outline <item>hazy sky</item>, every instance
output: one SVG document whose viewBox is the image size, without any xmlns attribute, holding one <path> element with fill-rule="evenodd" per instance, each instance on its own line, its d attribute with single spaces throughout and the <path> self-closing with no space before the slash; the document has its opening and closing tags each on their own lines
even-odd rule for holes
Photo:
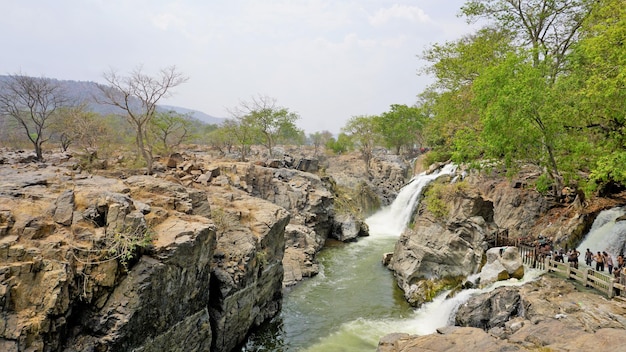
<svg viewBox="0 0 626 352">
<path fill-rule="evenodd" d="M 471 31 L 464 19 L 456 17 L 464 0 L 254 0 L 0 0 L 0 49 L 1 74 L 21 73 L 33 76 L 104 83 L 103 73 L 113 68 L 125 75 L 140 64 L 146 73 L 155 74 L 159 68 L 175 65 L 189 80 L 174 90 L 174 95 L 161 103 L 198 110 L 217 117 L 228 117 L 228 110 L 253 97 L 261 95 L 277 98 L 277 103 L 302 116 L 297 125 L 308 133 L 325 130 L 337 133 L 350 117 L 358 115 L 376 115 L 388 110 L 391 104 L 414 104 L 418 93 L 430 82 L 428 77 L 418 76 L 418 69 L 425 65 L 417 56 L 433 43 L 457 39 Z"/>
</svg>

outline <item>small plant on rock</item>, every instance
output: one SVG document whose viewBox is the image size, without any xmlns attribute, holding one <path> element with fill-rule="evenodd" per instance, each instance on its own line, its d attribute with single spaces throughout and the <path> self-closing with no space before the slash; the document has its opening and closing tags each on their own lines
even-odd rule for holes
<svg viewBox="0 0 626 352">
<path fill-rule="evenodd" d="M 107 239 L 108 245 L 107 247 L 108 257 L 113 259 L 117 259 L 122 266 L 126 269 L 128 269 L 128 264 L 136 255 L 139 249 L 140 248 L 144 248 L 152 243 L 153 235 L 152 231 L 140 226 L 133 228 L 126 228 L 121 231 L 115 232 L 114 235 Z"/>
</svg>

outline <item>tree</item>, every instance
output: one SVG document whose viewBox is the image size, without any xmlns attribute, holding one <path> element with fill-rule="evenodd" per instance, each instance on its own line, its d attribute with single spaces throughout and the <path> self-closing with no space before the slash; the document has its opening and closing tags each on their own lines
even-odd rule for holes
<svg viewBox="0 0 626 352">
<path fill-rule="evenodd" d="M 295 122 L 300 118 L 296 113 L 290 112 L 287 108 L 278 106 L 276 99 L 266 96 L 253 97 L 250 101 L 242 101 L 239 107 L 234 109 L 234 114 L 240 121 L 245 118 L 249 124 L 258 130 L 263 136 L 265 141 L 264 144 L 268 150 L 270 157 L 272 154 L 272 150 L 281 134 L 286 135 L 294 131 L 299 135 L 299 129 L 295 126 Z"/>
<path fill-rule="evenodd" d="M 336 154 L 340 154 L 345 152 L 349 150 L 353 147 L 353 142 L 351 137 L 345 133 L 341 132 L 336 139 L 332 137 L 328 140 L 325 146 Z"/>
<path fill-rule="evenodd" d="M 57 111 L 62 108 L 70 105 L 70 100 L 66 93 L 57 81 L 43 77 L 39 78 L 31 77 L 20 74 L 9 75 L 7 80 L 3 82 L 0 88 L 0 115 L 11 117 L 19 124 L 27 137 L 34 147 L 37 160 L 43 161 L 43 145 L 50 137 L 47 130 L 54 118 Z"/>
<path fill-rule="evenodd" d="M 157 112 L 151 121 L 149 127 L 151 132 L 159 142 L 160 146 L 164 152 L 170 152 L 190 137 L 190 131 L 192 123 L 188 116 L 180 114 L 174 111 L 168 111 L 166 112 Z"/>
<path fill-rule="evenodd" d="M 563 98 L 558 100 L 563 104 L 563 114 L 569 117 L 567 126 L 570 133 L 576 133 L 578 144 L 571 150 L 581 150 L 577 154 L 591 172 L 588 190 L 592 190 L 599 185 L 615 182 L 626 184 L 626 173 L 623 168 L 626 158 L 626 97 L 626 44 L 626 8 L 623 0 L 602 0 L 595 3 L 593 11 L 583 24 L 580 41 L 573 47 L 568 74 L 562 81 L 559 87 Z"/>
<path fill-rule="evenodd" d="M 379 116 L 375 117 L 376 129 L 380 134 L 387 148 L 394 148 L 397 155 L 399 155 L 402 147 L 409 147 L 418 142 L 424 122 L 426 118 L 420 109 L 416 106 L 410 107 L 406 105 L 397 104 L 393 104 L 388 112 L 384 112 Z"/>
<path fill-rule="evenodd" d="M 519 55 L 511 54 L 504 62 L 485 71 L 476 81 L 474 88 L 476 101 L 479 106 L 484 127 L 483 138 L 490 156 L 503 159 L 508 166 L 513 166 L 516 161 L 531 161 L 545 167 L 555 183 L 557 195 L 561 191 L 562 181 L 557 160 L 557 153 L 565 131 L 561 118 L 553 113 L 553 102 L 556 97 L 551 85 L 545 78 L 543 69 L 534 66 L 532 62 L 526 59 L 527 55 L 523 53 Z"/>
<path fill-rule="evenodd" d="M 170 96 L 172 89 L 187 81 L 187 78 L 177 71 L 174 65 L 160 70 L 156 76 L 150 76 L 144 73 L 140 65 L 127 76 L 120 76 L 114 69 L 104 74 L 104 78 L 108 82 L 108 86 L 99 86 L 104 96 L 102 103 L 111 105 L 121 109 L 124 113 L 127 120 L 133 127 L 135 131 L 135 142 L 138 152 L 143 158 L 146 163 L 148 175 L 153 173 L 153 142 L 150 137 L 149 130 L 149 125 L 157 113 L 157 103 L 163 98 Z"/>
<path fill-rule="evenodd" d="M 310 142 L 314 147 L 314 155 L 317 155 L 320 147 L 326 145 L 333 137 L 331 132 L 327 131 L 323 131 L 319 132 L 319 131 L 309 135 L 309 138 Z"/>
<path fill-rule="evenodd" d="M 370 166 L 370 162 L 373 156 L 373 149 L 380 137 L 379 136 L 376 130 L 376 123 L 375 116 L 362 115 L 358 116 L 353 116 L 341 130 L 348 135 L 349 135 L 356 148 L 358 148 L 367 170 L 369 171 Z"/>
<path fill-rule="evenodd" d="M 240 160 L 245 162 L 251 145 L 255 144 L 260 138 L 260 134 L 254 120 L 251 115 L 235 115 L 233 120 L 228 120 L 223 123 L 222 127 L 229 136 L 234 136 L 234 140 L 239 144 L 240 150 Z"/>
<path fill-rule="evenodd" d="M 593 0 L 470 0 L 460 9 L 470 22 L 482 18 L 495 21 L 499 28 L 505 28 L 512 32 L 518 40 L 519 46 L 528 46 L 531 52 L 533 65 L 537 68 L 543 61 L 548 72 L 545 74 L 554 81 L 557 75 L 562 69 L 565 62 L 565 58 L 572 44 L 576 42 L 581 24 L 589 14 Z"/>
<path fill-rule="evenodd" d="M 481 140 L 482 124 L 477 106 L 474 103 L 473 83 L 482 72 L 504 60 L 510 52 L 514 51 L 511 32 L 487 26 L 474 34 L 465 36 L 456 41 L 434 45 L 421 56 L 432 64 L 423 70 L 424 72 L 435 76 L 435 82 L 426 90 L 420 94 L 419 106 L 426 118 L 424 129 L 426 142 L 433 150 L 433 155 L 437 156 L 434 161 L 444 161 L 450 159 L 458 163 L 475 159 L 484 154 Z"/>
<path fill-rule="evenodd" d="M 223 156 L 227 153 L 231 153 L 233 147 L 237 142 L 235 131 L 235 124 L 231 121 L 226 121 L 224 124 L 216 129 L 212 130 L 208 133 L 208 138 L 210 141 L 211 146 L 218 150 Z M 228 127 L 232 125 L 232 129 Z"/>
</svg>

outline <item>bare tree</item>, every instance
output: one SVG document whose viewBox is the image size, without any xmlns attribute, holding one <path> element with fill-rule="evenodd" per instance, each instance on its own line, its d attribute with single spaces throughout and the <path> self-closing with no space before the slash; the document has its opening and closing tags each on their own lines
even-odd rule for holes
<svg viewBox="0 0 626 352">
<path fill-rule="evenodd" d="M 42 161 L 43 157 L 42 145 L 51 137 L 47 134 L 47 129 L 51 123 L 58 109 L 70 105 L 70 101 L 66 93 L 58 82 L 52 79 L 31 77 L 21 74 L 15 74 L 8 77 L 0 87 L 0 115 L 14 118 L 22 128 L 27 137 L 34 146 L 37 160 Z"/>
<path fill-rule="evenodd" d="M 150 138 L 149 124 L 157 112 L 157 104 L 160 99 L 171 95 L 171 89 L 187 81 L 187 78 L 177 71 L 175 65 L 160 70 L 156 76 L 150 76 L 144 73 L 140 65 L 127 76 L 121 76 L 113 69 L 103 75 L 109 86 L 99 86 L 105 97 L 102 103 L 111 105 L 120 108 L 125 113 L 125 117 L 135 130 L 135 141 L 138 152 L 145 160 L 148 174 L 152 174 L 153 168 L 153 143 Z"/>
</svg>

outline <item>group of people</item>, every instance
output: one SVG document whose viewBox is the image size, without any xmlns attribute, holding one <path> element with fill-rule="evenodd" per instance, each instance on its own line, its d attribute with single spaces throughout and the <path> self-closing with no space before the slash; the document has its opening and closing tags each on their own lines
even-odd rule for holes
<svg viewBox="0 0 626 352">
<path fill-rule="evenodd" d="M 585 253 L 585 262 L 588 266 L 592 266 L 593 261 L 596 263 L 596 271 L 604 271 L 606 267 L 610 275 L 613 274 L 617 279 L 620 275 L 620 272 L 626 270 L 626 262 L 623 254 L 618 255 L 617 260 L 617 266 L 614 265 L 613 259 L 611 255 L 605 251 L 599 251 L 595 255 L 588 247 Z"/>
<path fill-rule="evenodd" d="M 605 251 L 598 251 L 595 255 L 588 247 L 585 253 L 585 262 L 587 266 L 593 267 L 592 265 L 595 261 L 595 270 L 604 272 L 606 267 L 608 271 L 609 275 L 614 275 L 615 278 L 620 278 L 620 274 L 623 272 L 626 277 L 626 259 L 622 253 L 616 259 L 616 264 L 611 255 Z M 552 251 L 552 244 L 542 238 L 542 240 L 536 242 L 535 245 L 539 259 L 545 258 L 546 256 L 551 257 L 556 261 L 564 263 L 566 257 L 569 265 L 577 269 L 581 253 L 574 248 L 567 251 L 567 252 L 562 249 Z"/>
<path fill-rule="evenodd" d="M 617 258 L 617 265 L 616 267 L 611 255 L 605 251 L 599 251 L 595 254 L 588 248 L 585 253 L 585 264 L 592 267 L 592 265 L 595 261 L 595 270 L 604 272 L 606 267 L 610 275 L 614 275 L 616 278 L 619 277 L 621 271 L 625 271 L 626 275 L 626 262 L 624 255 L 620 254 Z M 564 262 L 566 257 L 568 262 L 573 268 L 578 268 L 580 252 L 575 249 L 571 249 L 566 252 L 563 249 L 553 252 L 554 261 Z"/>
</svg>

